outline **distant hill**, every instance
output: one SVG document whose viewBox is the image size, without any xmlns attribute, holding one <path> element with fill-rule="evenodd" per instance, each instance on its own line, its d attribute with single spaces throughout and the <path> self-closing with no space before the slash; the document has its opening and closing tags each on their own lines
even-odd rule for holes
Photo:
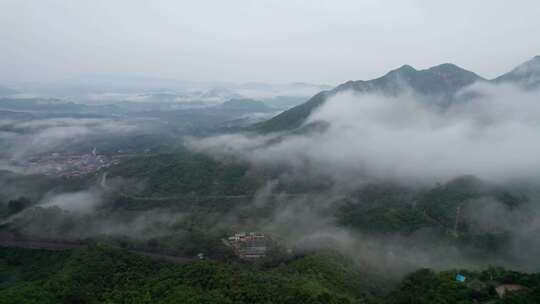
<svg viewBox="0 0 540 304">
<path fill-rule="evenodd" d="M 359 93 L 369 93 L 374 92 L 394 96 L 410 89 L 415 93 L 436 105 L 445 106 L 452 102 L 455 94 L 460 90 L 478 81 L 483 81 L 495 83 L 517 82 L 526 88 L 535 88 L 540 86 L 540 56 L 536 56 L 531 60 L 519 66 L 512 71 L 493 80 L 487 80 L 474 73 L 453 64 L 446 63 L 422 70 L 417 70 L 409 65 L 405 65 L 389 72 L 381 77 L 366 81 L 361 80 L 355 81 L 349 81 L 340 85 L 333 89 L 319 92 L 306 102 L 290 109 L 268 120 L 255 125 L 254 129 L 262 133 L 290 130 L 300 127 L 307 117 L 330 97 L 345 91 L 351 91 Z"/>
<path fill-rule="evenodd" d="M 271 107 L 277 110 L 284 110 L 289 109 L 295 106 L 299 105 L 303 103 L 309 99 L 309 97 L 299 96 L 274 96 L 276 97 L 267 98 L 263 99 L 263 102 L 270 107 Z"/>
<path fill-rule="evenodd" d="M 230 110 L 239 110 L 251 112 L 260 112 L 273 111 L 273 109 L 269 108 L 264 102 L 251 99 L 232 99 L 225 102 L 218 107 Z"/>
<path fill-rule="evenodd" d="M 20 93 L 19 92 L 10 88 L 2 86 L 0 86 L 0 96 L 8 96 L 16 94 Z"/>
<path fill-rule="evenodd" d="M 0 99 L 0 108 L 7 109 L 15 111 L 38 111 L 61 112 L 65 113 L 70 112 L 74 113 L 77 112 L 83 112 L 87 111 L 90 107 L 82 104 L 78 104 L 71 102 L 58 99 L 50 98 L 13 98 L 5 97 Z"/>
</svg>

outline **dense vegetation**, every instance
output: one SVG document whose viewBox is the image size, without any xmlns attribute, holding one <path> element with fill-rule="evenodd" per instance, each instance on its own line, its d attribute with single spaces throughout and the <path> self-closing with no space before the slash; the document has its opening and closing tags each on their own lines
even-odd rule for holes
<svg viewBox="0 0 540 304">
<path fill-rule="evenodd" d="M 181 265 L 176 265 L 152 260 L 117 250 L 99 246 L 71 253 L 16 249 L 0 249 L 2 253 L 0 261 L 0 303 L 9 303 L 251 303 L 362 303 L 358 288 L 360 280 L 359 274 L 346 265 L 342 264 L 331 255 L 318 255 L 301 258 L 287 265 L 271 268 L 261 268 L 254 265 L 234 264 L 212 261 L 196 261 Z M 325 268 L 326 261 L 331 263 Z"/>
<path fill-rule="evenodd" d="M 445 303 L 540 303 L 540 274 L 527 274 L 510 271 L 505 270 L 501 268 L 491 268 L 481 272 L 475 272 L 463 270 L 459 271 L 448 271 L 437 273 L 427 269 L 421 269 L 405 277 L 402 282 L 398 290 L 391 294 L 391 303 L 419 303 L 417 304 Z M 518 285 L 523 289 L 518 291 L 506 292 L 502 298 L 495 292 L 495 288 L 502 284 L 511 284 Z M 466 277 L 466 282 L 458 282 L 455 278 L 458 273 Z"/>
<path fill-rule="evenodd" d="M 205 260 L 178 264 L 153 260 L 120 250 L 97 245 L 89 248 L 58 252 L 38 250 L 0 248 L 0 303 L 213 303 L 387 303 L 391 304 L 414 303 L 538 303 L 540 299 L 540 275 L 519 273 L 497 268 L 491 268 L 481 272 L 455 270 L 436 273 L 428 269 L 422 269 L 406 276 L 390 293 L 382 293 L 372 289 L 368 277 L 344 257 L 334 253 L 316 253 L 301 257 L 277 266 Z M 501 299 L 494 289 L 502 284 L 518 284 L 523 290 L 506 293 Z M 455 277 L 458 273 L 467 277 L 465 282 L 456 282 Z"/>
<path fill-rule="evenodd" d="M 221 195 L 225 196 L 234 195 L 253 194 L 260 184 L 258 180 L 248 174 L 248 166 L 232 162 L 219 162 L 205 155 L 194 153 L 183 148 L 172 153 L 162 154 L 146 157 L 142 156 L 129 159 L 110 169 L 110 175 L 137 179 L 145 181 L 145 190 L 140 195 L 156 196 L 185 195 L 191 194 L 202 195 Z"/>
<path fill-rule="evenodd" d="M 31 235 L 70 239 L 88 238 L 123 248 L 194 257 L 199 251 L 216 260 L 198 261 L 182 265 L 158 262 L 121 251 L 99 246 L 72 252 L 51 252 L 16 249 L 0 249 L 0 303 L 278 303 L 486 303 L 538 303 L 538 276 L 493 269 L 484 272 L 458 271 L 467 276 L 466 284 L 455 280 L 456 271 L 440 272 L 421 270 L 406 277 L 399 286 L 381 287 L 380 277 L 388 278 L 394 274 L 375 275 L 372 269 L 360 271 L 342 256 L 323 254 L 312 254 L 291 260 L 253 265 L 237 264 L 219 239 L 234 232 L 260 228 L 255 223 L 263 223 L 285 204 L 290 204 L 293 199 L 282 202 L 269 200 L 263 205 L 251 204 L 252 196 L 269 178 L 243 164 L 232 161 L 218 161 L 207 156 L 176 148 L 175 152 L 129 157 L 107 171 L 110 179 L 118 176 L 143 183 L 144 187 L 137 191 L 129 188 L 111 194 L 93 213 L 80 215 L 72 214 L 57 207 L 38 207 L 29 212 L 22 212 L 37 201 L 40 195 L 5 200 L 2 205 L 2 217 L 22 213 L 8 228 Z M 457 209 L 483 203 L 477 199 L 488 197 L 496 200 L 510 211 L 528 203 L 526 191 L 513 191 L 488 184 L 471 177 L 463 177 L 432 188 L 412 189 L 390 184 L 365 185 L 341 200 L 320 210 L 343 227 L 372 235 L 387 234 L 412 235 L 423 228 L 440 234 L 439 241 L 459 245 L 465 243 L 480 248 L 482 257 L 506 246 L 504 233 L 487 231 L 479 232 L 467 218 L 456 221 Z M 24 182 L 35 184 L 38 194 L 50 186 L 76 190 L 97 183 L 102 172 L 79 180 L 40 179 L 31 175 L 22 179 L 14 175 L 5 175 L 5 179 L 15 185 Z M 315 192 L 312 181 L 307 180 L 278 186 L 278 190 L 300 196 Z M 144 230 L 128 233 L 120 228 L 120 234 L 103 230 L 103 223 L 116 223 L 133 228 L 139 219 L 146 221 Z M 493 289 L 501 283 L 519 284 L 527 288 L 500 299 Z M 178 213 L 174 220 L 150 221 L 173 211 Z M 388 296 L 383 293 L 395 288 Z"/>
<path fill-rule="evenodd" d="M 485 198 L 499 202 L 509 211 L 523 206 L 529 202 L 526 190 L 501 187 L 484 182 L 470 176 L 464 176 L 436 186 L 432 188 L 414 190 L 392 185 L 369 185 L 358 191 L 344 204 L 337 210 L 337 218 L 341 224 L 361 231 L 373 233 L 397 233 L 406 235 L 424 228 L 436 229 L 445 234 L 466 239 L 479 233 L 466 216 L 466 209 L 484 204 L 480 199 Z M 460 208 L 461 215 L 456 223 L 457 212 Z"/>
</svg>

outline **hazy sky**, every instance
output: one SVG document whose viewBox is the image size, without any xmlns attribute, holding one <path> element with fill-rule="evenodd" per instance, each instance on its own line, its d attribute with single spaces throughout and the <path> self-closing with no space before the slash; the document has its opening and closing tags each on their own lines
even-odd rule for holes
<svg viewBox="0 0 540 304">
<path fill-rule="evenodd" d="M 452 62 L 490 78 L 502 73 L 540 53 L 540 1 L 472 0 L 439 1 L 431 0 L 353 0 L 349 1 L 295 0 L 270 1 L 262 0 L 194 0 L 190 1 L 94 0 L 0 0 L 0 81 L 21 80 L 56 80 L 91 74 L 139 75 L 190 80 L 258 81 L 279 82 L 299 81 L 336 84 L 351 79 L 370 79 L 405 63 L 422 68 L 445 62 Z"/>
</svg>

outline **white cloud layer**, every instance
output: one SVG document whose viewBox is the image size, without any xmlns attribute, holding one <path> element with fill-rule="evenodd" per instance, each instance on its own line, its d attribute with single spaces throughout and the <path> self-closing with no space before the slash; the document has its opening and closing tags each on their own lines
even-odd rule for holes
<svg viewBox="0 0 540 304">
<path fill-rule="evenodd" d="M 474 175 L 485 180 L 504 181 L 519 179 L 536 179 L 540 170 L 540 143 L 537 139 L 540 132 L 540 91 L 523 91 L 514 87 L 478 84 L 461 93 L 477 92 L 481 97 L 469 100 L 458 98 L 448 109 L 442 110 L 431 107 L 423 100 L 410 93 L 403 94 L 397 97 L 368 94 L 361 95 L 348 92 L 330 98 L 325 104 L 309 117 L 305 123 L 326 122 L 328 127 L 324 131 L 290 135 L 226 135 L 192 141 L 192 148 L 219 156 L 227 155 L 246 159 L 255 165 L 268 165 L 281 164 L 300 171 L 326 175 L 338 181 L 365 180 L 370 179 L 399 181 L 405 183 L 428 183 L 443 182 L 461 175 Z"/>
</svg>

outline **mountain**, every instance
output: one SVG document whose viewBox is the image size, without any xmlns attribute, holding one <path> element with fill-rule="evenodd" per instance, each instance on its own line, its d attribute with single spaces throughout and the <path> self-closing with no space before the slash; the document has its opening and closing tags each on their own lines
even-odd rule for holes
<svg viewBox="0 0 540 304">
<path fill-rule="evenodd" d="M 294 129 L 302 125 L 303 121 L 310 115 L 312 111 L 321 105 L 330 97 L 338 93 L 350 90 L 359 93 L 364 93 L 375 92 L 394 96 L 409 89 L 431 101 L 444 105 L 451 102 L 453 95 L 461 89 L 477 81 L 487 81 L 474 73 L 461 68 L 455 65 L 446 63 L 423 70 L 417 70 L 409 65 L 405 65 L 397 69 L 391 71 L 382 77 L 367 81 L 350 81 L 340 85 L 333 89 L 320 92 L 304 103 L 288 110 L 267 121 L 255 125 L 255 129 L 261 132 L 273 132 Z"/>
<path fill-rule="evenodd" d="M 493 80 L 498 83 L 512 83 L 517 84 L 522 87 L 526 89 L 534 89 L 540 87 L 540 56 L 536 56 L 528 61 L 518 66 L 511 71 Z"/>
<path fill-rule="evenodd" d="M 417 70 L 410 66 L 406 65 L 391 71 L 382 77 L 368 81 L 350 81 L 339 86 L 335 89 L 341 91 L 350 89 L 359 92 L 367 92 L 378 91 L 384 94 L 396 95 L 408 88 L 412 89 L 417 93 L 425 95 L 453 94 L 458 90 L 475 82 L 484 79 L 474 73 L 461 68 L 452 64 L 443 64 L 424 70 Z"/>
</svg>

